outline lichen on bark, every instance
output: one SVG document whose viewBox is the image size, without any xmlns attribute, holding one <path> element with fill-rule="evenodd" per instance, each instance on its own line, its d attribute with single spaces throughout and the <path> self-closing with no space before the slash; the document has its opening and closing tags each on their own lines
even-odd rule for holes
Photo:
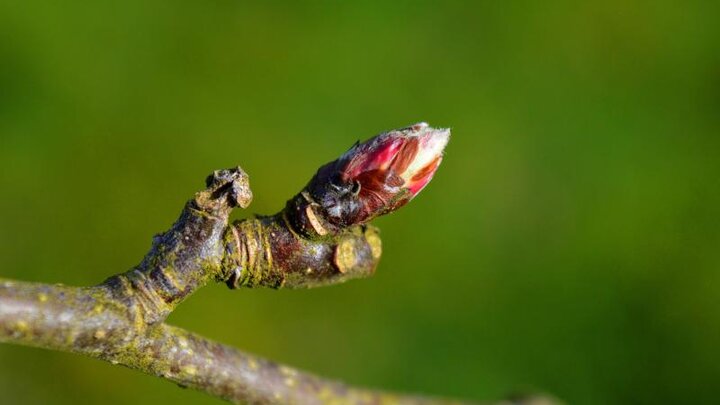
<svg viewBox="0 0 720 405">
<path fill-rule="evenodd" d="M 246 208 L 252 199 L 248 176 L 240 167 L 215 171 L 206 179 L 206 187 L 187 202 L 178 219 L 168 231 L 155 236 L 150 251 L 137 266 L 91 287 L 75 287 L 0 280 L 0 341 L 82 354 L 145 372 L 236 403 L 263 404 L 373 404 L 418 403 L 435 404 L 460 402 L 426 397 L 401 395 L 352 387 L 267 361 L 164 323 L 168 315 L 188 296 L 211 281 L 225 282 L 231 287 L 306 288 L 334 284 L 374 274 L 382 249 L 378 229 L 366 223 L 375 216 L 392 211 L 405 203 L 425 186 L 439 163 L 449 132 L 430 128 L 424 123 L 410 127 L 389 132 L 353 148 L 336 161 L 323 166 L 303 190 L 290 200 L 280 213 L 227 223 L 231 212 L 236 207 Z M 427 162 L 428 166 L 414 165 L 412 159 Z"/>
</svg>

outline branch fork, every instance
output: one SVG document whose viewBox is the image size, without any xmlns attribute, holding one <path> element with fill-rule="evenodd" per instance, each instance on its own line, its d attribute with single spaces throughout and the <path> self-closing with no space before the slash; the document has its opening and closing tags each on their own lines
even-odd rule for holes
<svg viewBox="0 0 720 405">
<path fill-rule="evenodd" d="M 252 200 L 248 175 L 239 167 L 213 172 L 206 180 L 206 187 L 187 202 L 178 219 L 169 230 L 154 237 L 151 249 L 140 263 L 129 271 L 113 276 L 93 287 L 75 287 L 0 280 L 0 341 L 83 354 L 155 375 L 236 403 L 263 404 L 344 404 L 417 403 L 434 404 L 459 402 L 355 388 L 264 360 L 164 323 L 167 316 L 188 296 L 211 281 L 224 282 L 230 287 L 306 288 L 339 283 L 374 274 L 382 249 L 378 230 L 366 222 L 405 205 L 430 181 L 441 160 L 449 135 L 449 130 L 436 130 L 421 122 L 410 127 L 384 133 L 352 148 L 338 159 L 323 166 L 303 190 L 288 201 L 284 210 L 272 216 L 262 216 L 228 224 L 229 215 L 235 207 L 247 208 Z"/>
</svg>

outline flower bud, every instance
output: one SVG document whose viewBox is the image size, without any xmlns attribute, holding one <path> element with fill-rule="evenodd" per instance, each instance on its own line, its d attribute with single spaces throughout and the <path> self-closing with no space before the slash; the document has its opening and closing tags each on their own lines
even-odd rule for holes
<svg viewBox="0 0 720 405">
<path fill-rule="evenodd" d="M 404 205 L 417 195 L 431 180 L 441 161 L 450 135 L 450 129 L 433 129 L 425 123 L 419 123 L 409 127 L 380 134 L 362 143 L 357 143 L 338 159 L 321 167 L 301 195 L 307 203 L 306 208 L 309 223 L 321 235 L 326 231 L 324 223 L 335 229 L 368 222 L 378 216 L 394 211 Z"/>
</svg>

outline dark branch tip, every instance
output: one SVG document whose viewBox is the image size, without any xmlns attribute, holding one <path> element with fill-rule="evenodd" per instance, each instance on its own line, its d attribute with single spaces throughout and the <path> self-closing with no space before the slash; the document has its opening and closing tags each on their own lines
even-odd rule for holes
<svg viewBox="0 0 720 405">
<path fill-rule="evenodd" d="M 206 185 L 211 193 L 212 200 L 220 200 L 225 195 L 227 199 L 227 203 L 231 208 L 236 207 L 247 208 L 251 203 L 253 196 L 249 184 L 249 176 L 240 166 L 233 168 L 220 170 L 216 170 L 206 178 Z"/>
</svg>

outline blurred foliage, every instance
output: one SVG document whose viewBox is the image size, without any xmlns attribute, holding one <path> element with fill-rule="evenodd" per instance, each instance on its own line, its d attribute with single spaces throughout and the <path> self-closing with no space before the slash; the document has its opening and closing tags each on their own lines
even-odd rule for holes
<svg viewBox="0 0 720 405">
<path fill-rule="evenodd" d="M 89 285 L 138 263 L 154 234 L 169 226 L 185 202 L 211 170 L 241 164 L 250 174 L 256 198 L 249 212 L 274 213 L 325 162 L 337 156 L 358 139 L 418 121 L 454 128 L 446 159 L 430 187 L 408 207 L 382 220 L 385 255 L 376 277 L 331 288 L 302 291 L 228 291 L 223 285 L 204 288 L 172 315 L 171 322 L 251 352 L 354 384 L 486 400 L 525 390 L 550 392 L 574 404 L 715 403 L 720 369 L 720 37 L 717 2 L 614 1 L 576 2 L 342 2 L 142 1 L 107 2 L 0 0 L 0 211 L 0 277 Z M 156 404 L 220 403 L 211 398 L 135 372 L 73 355 L 5 345 L 0 346 L 0 390 L 3 404 L 56 403 Z"/>
</svg>

